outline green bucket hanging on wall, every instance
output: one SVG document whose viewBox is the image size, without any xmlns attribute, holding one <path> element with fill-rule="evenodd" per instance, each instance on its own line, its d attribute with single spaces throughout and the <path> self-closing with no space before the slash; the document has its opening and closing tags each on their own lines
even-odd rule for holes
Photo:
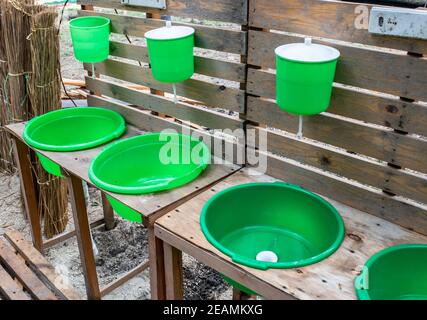
<svg viewBox="0 0 427 320">
<path fill-rule="evenodd" d="M 109 55 L 109 46 L 110 26 L 111 22 L 108 18 L 97 16 L 89 16 L 85 17 L 80 17 L 70 21 L 70 29 L 74 50 L 74 54 L 77 60 L 87 63 L 97 63 L 106 60 Z"/>
<path fill-rule="evenodd" d="M 297 43 L 287 44 L 279 47 L 275 50 L 276 56 L 276 89 L 277 103 L 281 109 L 291 114 L 302 115 L 314 115 L 326 111 L 330 103 L 333 83 L 335 75 L 336 67 L 340 52 L 334 48 L 318 44 L 312 44 L 310 38 L 306 38 L 305 43 Z"/>
<path fill-rule="evenodd" d="M 184 81 L 192 77 L 194 70 L 194 37 L 195 31 L 193 28 L 185 26 L 172 26 L 169 20 L 167 26 L 150 31 L 145 34 L 153 77 L 159 82 L 174 83 Z"/>
</svg>

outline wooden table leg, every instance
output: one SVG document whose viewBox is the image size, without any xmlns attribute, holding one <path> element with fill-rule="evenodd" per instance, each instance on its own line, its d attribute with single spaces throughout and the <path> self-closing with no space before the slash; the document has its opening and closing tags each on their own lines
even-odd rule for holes
<svg viewBox="0 0 427 320">
<path fill-rule="evenodd" d="M 106 197 L 105 193 L 102 192 L 102 202 L 103 210 L 105 225 L 105 229 L 107 230 L 111 230 L 115 228 L 116 224 L 114 215 L 114 211 L 110 203 Z"/>
<path fill-rule="evenodd" d="M 182 258 L 182 252 L 165 242 L 163 243 L 164 252 L 165 277 L 166 295 L 166 300 L 183 300 L 183 281 Z"/>
<path fill-rule="evenodd" d="M 44 253 L 41 224 L 39 214 L 37 193 L 31 167 L 30 152 L 30 148 L 25 143 L 15 138 L 13 140 L 13 149 L 16 162 L 18 166 L 22 191 L 23 195 L 26 212 L 30 225 L 33 244 L 36 249 L 43 254 Z"/>
<path fill-rule="evenodd" d="M 242 300 L 243 296 L 243 292 L 240 290 L 234 287 L 233 286 L 233 291 L 232 300 Z"/>
<path fill-rule="evenodd" d="M 151 300 L 166 300 L 165 287 L 165 277 L 163 247 L 163 241 L 155 237 L 154 230 L 154 226 L 150 225 L 152 226 L 148 226 L 148 242 L 149 250 L 150 272 Z"/>
<path fill-rule="evenodd" d="M 82 184 L 82 180 L 70 173 L 69 180 L 69 189 L 74 220 L 76 232 L 80 255 L 85 280 L 87 296 L 89 300 L 101 300 L 101 295 L 98 280 L 96 269 L 95 259 L 93 251 L 92 241 L 85 200 L 84 192 Z"/>
</svg>

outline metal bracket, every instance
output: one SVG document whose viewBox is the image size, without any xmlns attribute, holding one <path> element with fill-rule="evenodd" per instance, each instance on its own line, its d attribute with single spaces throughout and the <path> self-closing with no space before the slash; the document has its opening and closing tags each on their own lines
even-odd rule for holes
<svg viewBox="0 0 427 320">
<path fill-rule="evenodd" d="M 166 0 L 121 0 L 121 3 L 124 5 L 135 6 L 139 6 L 143 7 L 161 9 L 167 9 Z"/>
<path fill-rule="evenodd" d="M 374 34 L 405 37 L 420 39 L 427 39 L 427 11 L 413 9 L 385 7 L 374 7 L 371 11 L 369 26 L 369 32 Z"/>
</svg>

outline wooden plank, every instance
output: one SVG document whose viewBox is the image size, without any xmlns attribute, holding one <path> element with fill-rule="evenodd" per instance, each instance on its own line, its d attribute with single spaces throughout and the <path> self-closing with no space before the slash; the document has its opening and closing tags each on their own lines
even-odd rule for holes
<svg viewBox="0 0 427 320">
<path fill-rule="evenodd" d="M 87 77 L 86 80 L 87 85 L 90 90 L 97 91 L 101 94 L 122 101 L 161 113 L 183 120 L 191 122 L 208 128 L 217 129 L 233 129 L 242 128 L 242 121 L 236 118 L 222 114 L 203 108 L 190 105 L 186 103 L 180 103 L 176 104 L 170 99 L 133 89 L 105 80 L 97 80 Z"/>
<path fill-rule="evenodd" d="M 180 25 L 193 27 L 196 31 L 195 38 L 195 47 L 212 50 L 221 51 L 238 54 L 244 53 L 246 49 L 246 40 L 245 42 L 246 33 L 238 30 L 233 30 L 199 25 L 188 23 L 180 23 L 174 22 L 174 25 Z M 111 21 L 111 32 L 119 34 L 125 34 L 129 36 L 139 37 L 143 38 L 146 32 L 156 28 L 165 26 L 165 21 L 159 19 L 151 19 L 141 18 L 123 15 L 103 13 L 99 12 L 79 11 L 79 15 L 84 16 L 94 15 L 108 17 Z"/>
<path fill-rule="evenodd" d="M 6 299 L 11 300 L 31 300 L 29 296 L 25 294 L 23 290 L 8 273 L 4 270 L 2 266 L 0 264 L 0 296 L 1 296 Z"/>
<path fill-rule="evenodd" d="M 335 78 L 335 82 L 353 86 L 405 97 L 417 100 L 427 101 L 427 76 L 427 59 L 412 56 L 405 54 L 394 54 L 386 52 L 372 51 L 365 48 L 358 48 L 323 42 L 313 41 L 316 43 L 331 45 L 340 51 L 341 55 L 338 64 Z M 276 68 L 274 48 L 284 44 L 299 42 L 304 42 L 303 38 L 275 33 L 254 31 L 250 31 L 249 40 L 249 64 L 269 68 Z M 261 86 L 260 91 L 266 88 L 262 83 L 256 84 Z M 268 87 L 268 92 L 274 90 L 274 87 Z"/>
<path fill-rule="evenodd" d="M 144 262 L 117 279 L 110 283 L 108 286 L 101 289 L 101 296 L 103 297 L 107 295 L 124 284 L 128 281 L 147 269 L 149 266 L 149 262 Z"/>
<path fill-rule="evenodd" d="M 427 204 L 427 179 L 404 170 L 400 170 L 386 165 L 386 164 L 364 158 L 305 139 L 299 139 L 294 136 L 283 134 L 258 127 L 248 126 L 248 137 L 247 142 L 249 147 L 255 148 L 259 148 L 259 133 L 266 134 L 268 150 L 273 153 L 338 175 L 357 181 L 363 184 L 372 186 L 422 203 Z"/>
<path fill-rule="evenodd" d="M 163 242 L 159 239 L 155 237 L 154 230 L 154 225 L 148 226 L 148 247 L 149 253 L 150 275 L 151 300 L 166 300 L 165 275 L 164 257 L 163 250 Z"/>
<path fill-rule="evenodd" d="M 100 300 L 101 298 L 100 290 L 98 280 L 95 261 L 92 244 L 92 240 L 88 221 L 88 217 L 82 182 L 82 180 L 72 174 L 69 174 L 69 190 L 73 215 L 76 231 L 77 239 L 86 287 L 87 298 L 90 300 Z"/>
<path fill-rule="evenodd" d="M 286 31 L 301 34 L 370 45 L 420 53 L 427 53 L 427 42 L 424 40 L 419 40 L 397 37 L 375 35 L 368 32 L 369 11 L 374 5 L 336 1 L 304 0 L 251 0 L 250 4 L 249 17 L 250 25 L 254 27 Z"/>
<path fill-rule="evenodd" d="M 77 231 L 73 230 L 71 231 L 54 237 L 46 241 L 45 240 L 44 246 L 46 249 L 56 245 L 65 241 L 75 236 L 76 236 L 76 232 Z M 91 229 L 96 228 L 105 224 L 104 218 L 101 218 L 90 223 L 90 225 Z"/>
<path fill-rule="evenodd" d="M 163 243 L 165 270 L 166 296 L 166 300 L 183 300 L 183 280 L 182 257 L 182 252 L 173 247 L 167 243 Z"/>
<path fill-rule="evenodd" d="M 241 90 L 192 79 L 176 84 L 177 94 L 184 97 L 195 100 L 212 107 L 217 107 L 239 112 L 244 109 L 244 92 Z M 172 84 L 158 82 L 152 77 L 151 70 L 147 68 L 123 62 L 111 60 L 107 60 L 96 64 L 95 68 L 96 72 L 105 75 L 118 79 L 146 86 L 154 89 L 172 93 Z M 91 66 L 85 64 L 85 69 L 90 70 Z"/>
<path fill-rule="evenodd" d="M 304 136 L 308 138 L 336 146 L 347 150 L 378 159 L 403 167 L 426 173 L 427 173 L 427 163 L 421 160 L 427 158 L 427 141 L 421 138 L 414 136 L 400 134 L 388 129 L 378 127 L 378 128 L 331 117 L 326 114 L 307 117 L 304 118 Z M 298 117 L 290 115 L 281 110 L 274 102 L 252 97 L 248 97 L 248 110 L 247 119 L 253 121 L 294 133 L 298 131 Z"/>
<path fill-rule="evenodd" d="M 184 124 L 181 124 L 173 119 L 161 118 L 153 115 L 145 111 L 139 110 L 134 107 L 110 99 L 94 96 L 88 96 L 88 102 L 90 106 L 104 107 L 119 113 L 125 118 L 126 122 L 136 127 L 149 132 L 159 132 L 167 129 L 171 129 L 184 134 L 191 135 L 195 135 L 202 138 L 207 145 L 217 147 L 222 145 L 222 155 L 216 148 L 211 148 L 212 152 L 218 157 L 222 157 L 226 161 L 240 165 L 244 164 L 245 151 L 244 144 L 245 146 L 244 139 L 241 129 L 236 132 L 229 132 L 229 134 L 236 137 L 237 141 L 226 139 L 212 135 L 207 131 L 196 129 Z M 231 153 L 234 158 L 228 158 Z"/>
<path fill-rule="evenodd" d="M 40 217 L 38 209 L 38 199 L 32 172 L 30 156 L 30 150 L 25 143 L 18 139 L 14 138 L 12 141 L 14 155 L 18 168 L 20 178 L 21 188 L 23 195 L 27 218 L 30 223 L 30 227 L 33 244 L 37 250 L 44 254 Z"/>
<path fill-rule="evenodd" d="M 167 5 L 167 9 L 163 10 L 132 6 L 126 6 L 115 0 L 78 0 L 76 3 L 84 5 L 92 5 L 96 7 L 121 9 L 122 10 L 128 10 L 153 13 L 160 13 L 163 15 L 178 16 L 204 20 L 215 20 L 240 24 L 245 24 L 247 20 L 247 0 L 218 0 L 213 3 L 209 0 L 178 0 L 168 1 Z"/>
<path fill-rule="evenodd" d="M 218 78 L 239 82 L 245 82 L 245 65 L 241 63 L 237 63 L 213 59 L 200 56 L 195 56 L 195 73 Z M 119 57 L 148 63 L 149 60 L 147 47 L 142 46 L 111 41 L 110 44 L 110 55 Z"/>
<path fill-rule="evenodd" d="M 103 209 L 104 220 L 105 224 L 105 228 L 107 231 L 115 228 L 116 224 L 114 213 L 114 211 L 110 203 L 106 197 L 105 193 L 101 193 L 101 197 Z"/>
<path fill-rule="evenodd" d="M 403 227 L 427 235 L 427 211 L 423 208 L 401 201 L 382 192 L 381 191 L 355 184 L 338 177 L 331 177 L 320 170 L 316 170 L 282 158 L 272 155 L 268 155 L 268 167 L 267 174 L 276 178 L 295 184 L 299 185 L 307 189 L 325 196 L 357 209 L 385 219 Z"/>
<path fill-rule="evenodd" d="M 18 253 L 23 257 L 27 264 L 31 267 L 33 271 L 49 288 L 55 292 L 55 294 L 64 299 L 71 300 L 80 300 L 80 297 L 75 290 L 64 282 L 60 275 L 56 273 L 55 269 L 36 249 L 31 246 L 31 244 L 24 240 L 23 236 L 18 232 L 14 230 L 8 230 L 4 236 Z"/>
<path fill-rule="evenodd" d="M 180 250 L 260 294 L 267 299 L 290 297 L 300 299 L 332 300 L 339 299 L 356 299 L 353 281 L 359 269 L 371 255 L 389 246 L 405 243 L 427 243 L 427 237 L 407 230 L 382 219 L 351 208 L 337 202 L 326 199 L 337 208 L 344 220 L 346 232 L 345 240 L 336 253 L 324 260 L 313 265 L 295 269 L 281 270 L 277 269 L 259 270 L 233 263 L 229 257 L 223 254 L 209 243 L 200 229 L 200 211 L 210 198 L 222 190 L 239 184 L 276 180 L 266 175 L 252 176 L 244 169 L 179 207 L 174 211 L 160 218 L 156 223 L 156 236 Z"/>
<path fill-rule="evenodd" d="M 34 299 L 43 300 L 57 300 L 57 297 L 53 293 L 16 255 L 13 251 L 4 241 L 0 239 L 0 260 L 3 265 L 7 267 L 9 272 L 20 281 L 20 282 L 31 295 Z"/>
<path fill-rule="evenodd" d="M 327 112 L 338 115 L 403 131 L 427 136 L 427 126 L 424 125 L 427 121 L 427 106 L 420 103 L 403 101 L 397 97 L 352 90 L 336 86 L 333 89 L 331 102 Z M 275 98 L 275 89 L 276 85 L 272 77 L 264 72 L 261 72 L 256 75 L 263 79 L 255 83 L 256 79 L 248 84 L 248 90 L 250 94 L 261 95 L 265 94 L 271 98 Z M 249 69 L 250 77 L 249 82 L 255 75 L 253 69 Z M 267 81 L 267 85 L 263 85 L 263 81 Z"/>
</svg>

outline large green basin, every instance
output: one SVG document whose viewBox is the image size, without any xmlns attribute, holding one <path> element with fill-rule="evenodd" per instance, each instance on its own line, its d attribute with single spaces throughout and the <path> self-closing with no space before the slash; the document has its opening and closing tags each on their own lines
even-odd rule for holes
<svg viewBox="0 0 427 320">
<path fill-rule="evenodd" d="M 231 257 L 234 262 L 251 267 L 264 270 L 271 268 L 296 268 L 316 263 L 328 257 L 338 249 L 344 239 L 344 224 L 341 217 L 334 207 L 322 198 L 297 186 L 281 182 L 272 183 L 255 183 L 236 186 L 222 191 L 217 194 L 208 201 L 202 211 L 200 221 L 202 230 L 209 242 L 225 254 Z"/>
<path fill-rule="evenodd" d="M 360 300 L 427 300 L 427 244 L 405 244 L 391 247 L 381 251 L 374 255 L 366 262 L 365 267 L 360 275 L 355 280 L 355 286 L 357 295 Z"/>
<path fill-rule="evenodd" d="M 70 108 L 53 111 L 32 119 L 26 124 L 23 136 L 25 141 L 32 147 L 42 150 L 58 152 L 69 152 L 88 149 L 104 144 L 119 137 L 125 132 L 126 128 L 125 120 L 120 114 L 110 110 L 102 108 L 83 107 L 77 108 Z M 38 154 L 42 165 L 48 172 L 57 176 L 61 176 L 61 171 L 58 165 L 40 154 Z"/>
<path fill-rule="evenodd" d="M 208 165 L 210 160 L 210 150 L 204 143 L 192 137 L 178 134 L 151 133 L 119 141 L 107 147 L 92 161 L 89 172 L 89 177 L 95 185 L 107 191 L 121 194 L 138 195 L 173 189 L 188 183 L 197 178 Z M 117 213 L 126 219 L 133 221 L 141 221 L 141 214 L 132 210 L 110 197 L 109 199 Z"/>
</svg>

